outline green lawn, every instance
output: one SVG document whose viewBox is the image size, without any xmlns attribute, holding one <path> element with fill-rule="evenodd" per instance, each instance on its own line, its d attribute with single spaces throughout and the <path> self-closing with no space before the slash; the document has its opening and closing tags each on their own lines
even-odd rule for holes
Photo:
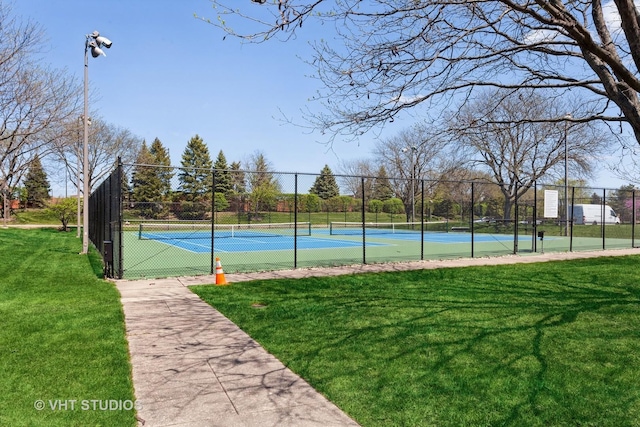
<svg viewBox="0 0 640 427">
<path fill-rule="evenodd" d="M 123 315 L 118 292 L 113 284 L 100 279 L 101 273 L 100 259 L 96 253 L 91 253 L 89 257 L 80 255 L 81 241 L 75 237 L 75 233 L 61 233 L 53 229 L 29 230 L 0 229 L 0 362 L 0 426 L 132 426 L 136 424 L 133 411 L 117 408 L 130 406 L 134 400 Z"/>
<path fill-rule="evenodd" d="M 640 426 L 640 257 L 634 256 L 519 265 L 418 271 L 239 283 L 227 287 L 201 286 L 191 288 L 256 339 L 271 352 L 364 426 Z"/>
<path fill-rule="evenodd" d="M 10 224 L 26 224 L 57 225 L 61 226 L 61 222 L 57 216 L 46 209 L 18 209 L 13 212 Z M 76 219 L 75 214 L 71 220 L 70 224 L 75 224 Z"/>
</svg>

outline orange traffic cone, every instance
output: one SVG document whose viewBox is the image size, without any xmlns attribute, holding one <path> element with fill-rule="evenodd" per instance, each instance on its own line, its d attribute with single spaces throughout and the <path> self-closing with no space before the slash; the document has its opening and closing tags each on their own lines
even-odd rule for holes
<svg viewBox="0 0 640 427">
<path fill-rule="evenodd" d="M 216 285 L 227 285 L 229 284 L 226 280 L 221 264 L 220 260 L 217 256 L 216 259 Z"/>
</svg>

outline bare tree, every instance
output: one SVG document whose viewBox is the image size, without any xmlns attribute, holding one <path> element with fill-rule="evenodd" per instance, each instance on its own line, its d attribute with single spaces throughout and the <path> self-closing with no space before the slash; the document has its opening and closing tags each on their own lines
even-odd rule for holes
<svg viewBox="0 0 640 427">
<path fill-rule="evenodd" d="M 612 164 L 608 167 L 612 174 L 614 176 L 621 180 L 625 181 L 636 186 L 640 186 L 640 147 L 637 145 L 632 143 L 628 144 L 623 144 L 619 154 L 620 161 Z"/>
<path fill-rule="evenodd" d="M 571 106 L 561 102 L 542 97 L 533 91 L 529 94 L 507 90 L 490 90 L 474 101 L 468 102 L 446 121 L 455 138 L 467 151 L 467 158 L 471 165 L 487 172 L 493 182 L 498 184 L 504 197 L 504 219 L 510 218 L 512 204 L 530 189 L 536 181 L 544 177 L 561 176 L 565 165 L 565 150 L 572 178 L 587 176 L 592 170 L 598 155 L 604 148 L 605 138 L 599 129 L 586 123 L 551 123 L 543 121 L 546 115 L 559 116 Z"/>
<path fill-rule="evenodd" d="M 459 169 L 454 149 L 444 132 L 427 124 L 419 124 L 402 131 L 396 136 L 379 141 L 373 151 L 378 164 L 385 165 L 392 184 L 398 197 L 404 202 L 408 219 L 415 217 L 415 205 L 420 198 L 422 191 L 421 181 L 425 180 L 425 197 L 428 197 L 438 181 L 450 177 L 452 171 Z"/>
<path fill-rule="evenodd" d="M 5 226 L 9 216 L 8 201 L 9 196 L 36 155 L 43 159 L 53 148 L 53 143 L 64 131 L 63 123 L 79 113 L 80 87 L 62 71 L 51 71 L 40 67 L 35 57 L 43 33 L 37 25 L 18 21 L 11 15 L 11 11 L 4 3 L 0 2 L 0 83 L 0 187 L 4 197 L 3 221 Z"/>
<path fill-rule="evenodd" d="M 89 151 L 89 191 L 107 175 L 112 171 L 119 156 L 124 163 L 134 163 L 143 141 L 127 129 L 118 127 L 99 118 L 93 118 L 89 127 L 88 143 Z M 55 164 L 61 165 L 76 186 L 79 193 L 83 187 L 82 158 L 82 140 L 83 124 L 79 117 L 66 123 L 66 132 L 59 137 L 52 152 L 52 157 Z"/>
<path fill-rule="evenodd" d="M 374 182 L 375 172 L 377 168 L 372 159 L 359 159 L 355 160 L 342 161 L 337 168 L 339 174 L 338 178 L 344 193 L 357 197 L 362 197 L 362 180 L 364 176 L 364 185 L 365 197 L 371 196 Z"/>
<path fill-rule="evenodd" d="M 323 24 L 323 35 L 333 28 L 338 37 L 326 37 L 315 42 L 312 63 L 325 87 L 316 98 L 326 106 L 328 113 L 310 113 L 309 119 L 313 127 L 334 135 L 346 135 L 354 138 L 374 127 L 390 121 L 401 112 L 421 105 L 427 108 L 449 102 L 455 97 L 466 100 L 477 88 L 488 87 L 552 90 L 558 98 L 574 92 L 585 100 L 583 114 L 572 118 L 574 122 L 604 121 L 608 123 L 627 122 L 640 144 L 640 72 L 640 15 L 633 0 L 599 1 L 546 1 L 481 0 L 473 1 L 443 0 L 377 0 L 363 1 L 291 0 L 263 1 L 211 0 L 219 16 L 207 21 L 228 33 L 249 42 L 261 42 L 274 38 L 289 40 L 317 22 Z M 562 117 L 545 116 L 546 121 L 561 121 Z"/>
</svg>

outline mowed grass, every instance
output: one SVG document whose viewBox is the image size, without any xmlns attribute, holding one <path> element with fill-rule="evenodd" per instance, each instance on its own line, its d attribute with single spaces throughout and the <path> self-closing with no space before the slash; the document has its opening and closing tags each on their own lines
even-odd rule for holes
<svg viewBox="0 0 640 427">
<path fill-rule="evenodd" d="M 224 287 L 200 286 L 191 289 L 222 312 L 297 373 L 364 426 L 640 426 L 640 256 L 630 256 L 505 266 L 428 270 L 292 280 L 253 281 Z"/>
<path fill-rule="evenodd" d="M 0 229 L 0 426 L 136 426 L 134 411 L 117 409 L 118 404 L 109 403 L 110 407 L 105 406 L 107 401 L 133 401 L 133 393 L 123 315 L 118 292 L 113 284 L 100 279 L 101 269 L 99 256 L 94 252 L 89 257 L 80 255 L 81 241 L 75 237 L 75 233 L 61 233 L 53 229 L 30 230 Z M 92 401 L 102 401 L 102 410 L 97 402 L 96 410 Z M 42 403 L 44 408 L 36 409 Z"/>
</svg>

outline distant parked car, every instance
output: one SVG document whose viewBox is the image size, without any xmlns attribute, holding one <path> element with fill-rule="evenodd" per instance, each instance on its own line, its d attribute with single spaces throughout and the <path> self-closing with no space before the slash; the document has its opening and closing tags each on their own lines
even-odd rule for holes
<svg viewBox="0 0 640 427">
<path fill-rule="evenodd" d="M 496 221 L 494 218 L 490 217 L 482 217 L 482 218 L 475 220 L 474 219 L 474 223 L 495 223 Z"/>
<path fill-rule="evenodd" d="M 531 219 L 527 220 L 524 220 L 520 221 L 520 224 L 528 225 L 529 224 L 533 224 L 534 221 Z M 537 225 L 541 225 L 543 222 L 542 220 L 538 219 L 535 221 Z"/>
</svg>

